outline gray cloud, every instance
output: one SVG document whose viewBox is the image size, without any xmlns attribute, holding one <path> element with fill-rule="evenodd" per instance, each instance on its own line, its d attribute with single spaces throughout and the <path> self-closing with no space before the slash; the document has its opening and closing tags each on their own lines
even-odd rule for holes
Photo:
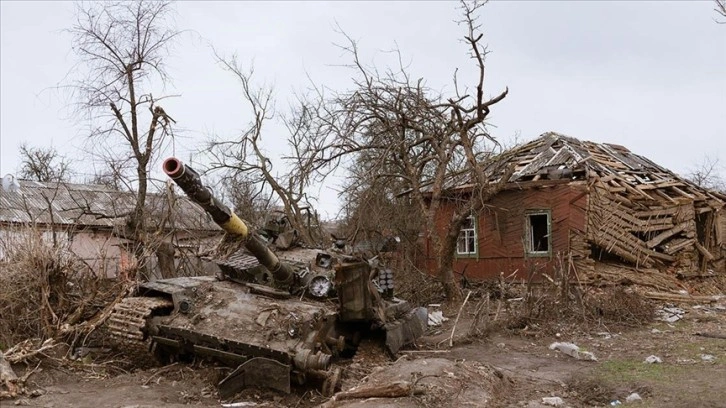
<svg viewBox="0 0 726 408">
<path fill-rule="evenodd" d="M 715 24 L 711 2 L 499 2 L 492 2 L 481 11 L 484 30 L 489 47 L 487 92 L 494 95 L 509 85 L 511 94 L 492 111 L 493 134 L 508 140 L 518 131 L 526 141 L 546 131 L 557 131 L 582 139 L 620 144 L 682 174 L 708 154 L 726 161 L 726 26 Z M 396 61 L 384 51 L 398 44 L 415 77 L 423 77 L 435 89 L 450 89 L 452 72 L 459 66 L 462 82 L 474 72 L 464 46 L 458 40 L 462 33 L 454 22 L 458 16 L 453 2 L 178 2 L 177 26 L 192 30 L 180 42 L 168 64 L 173 83 L 168 91 L 183 95 L 163 105 L 182 128 L 174 153 L 184 157 L 199 148 L 208 133 L 234 137 L 249 119 L 234 78 L 215 63 L 208 43 L 226 55 L 236 51 L 242 61 L 255 61 L 256 80 L 276 86 L 278 111 L 284 111 L 292 91 L 306 88 L 307 75 L 335 89 L 349 88 L 351 72 L 335 66 L 348 62 L 333 43 L 343 41 L 334 31 L 337 23 L 360 43 L 365 60 L 383 66 Z M 0 2 L 0 154 L 0 175 L 18 170 L 18 145 L 26 140 L 35 145 L 52 145 L 81 162 L 85 125 L 66 120 L 69 100 L 60 92 L 44 90 L 59 83 L 74 63 L 69 37 L 59 31 L 73 24 L 72 3 Z M 265 136 L 270 154 L 275 155 L 284 135 L 279 126 L 271 126 Z M 325 187 L 318 191 L 332 212 L 335 193 Z"/>
</svg>

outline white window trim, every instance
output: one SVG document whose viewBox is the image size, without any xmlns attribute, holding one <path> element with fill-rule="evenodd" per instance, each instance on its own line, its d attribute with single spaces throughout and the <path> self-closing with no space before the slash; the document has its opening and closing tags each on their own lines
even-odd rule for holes
<svg viewBox="0 0 726 408">
<path fill-rule="evenodd" d="M 471 224 L 472 224 L 471 228 L 461 228 L 459 232 L 459 236 L 457 238 L 456 254 L 460 256 L 470 256 L 478 254 L 478 235 L 477 231 L 478 227 L 477 221 L 477 217 L 471 215 L 466 218 L 472 220 Z M 473 241 L 474 243 L 473 248 L 465 248 L 470 251 L 461 252 L 460 247 L 461 233 L 465 233 L 466 242 L 465 246 L 469 247 L 468 246 L 469 239 L 470 237 L 469 232 L 473 237 Z"/>
<path fill-rule="evenodd" d="M 550 210 L 534 210 L 526 212 L 526 252 L 528 255 L 541 256 L 545 256 L 550 254 L 552 249 L 552 243 L 551 214 Z M 531 216 L 544 215 L 547 217 L 547 250 L 543 251 L 537 251 L 533 250 L 534 246 L 532 230 Z"/>
</svg>

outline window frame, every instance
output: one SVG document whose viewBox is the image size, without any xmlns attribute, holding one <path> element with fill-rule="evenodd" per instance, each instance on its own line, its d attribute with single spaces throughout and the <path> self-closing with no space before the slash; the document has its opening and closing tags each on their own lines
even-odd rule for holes
<svg viewBox="0 0 726 408">
<path fill-rule="evenodd" d="M 457 240 L 455 254 L 457 258 L 474 258 L 478 256 L 478 217 L 472 214 L 466 217 L 466 219 L 472 219 L 470 228 L 460 228 Z M 460 252 L 460 247 L 459 245 L 462 238 L 462 233 L 468 233 L 467 234 L 464 238 L 467 242 L 466 246 L 468 247 L 469 238 L 468 234 L 470 231 L 473 236 L 473 252 L 470 247 L 468 252 Z"/>
<path fill-rule="evenodd" d="M 551 257 L 553 249 L 552 236 L 552 217 L 550 209 L 538 209 L 534 210 L 529 210 L 525 211 L 525 229 L 524 244 L 525 256 L 530 257 Z M 547 232 L 546 236 L 547 240 L 547 251 L 533 251 L 534 244 L 533 240 L 534 236 L 532 228 L 532 216 L 540 216 L 545 214 L 547 225 Z"/>
</svg>

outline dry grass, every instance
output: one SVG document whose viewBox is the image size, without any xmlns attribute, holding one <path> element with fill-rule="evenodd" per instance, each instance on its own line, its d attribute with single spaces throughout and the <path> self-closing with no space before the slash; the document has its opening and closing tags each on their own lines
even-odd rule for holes
<svg viewBox="0 0 726 408">
<path fill-rule="evenodd" d="M 636 292 L 621 286 L 613 288 L 601 289 L 596 292 L 591 292 L 579 298 L 572 298 L 566 302 L 562 301 L 562 297 L 542 288 L 527 295 L 523 301 L 509 309 L 507 328 L 514 329 L 536 326 L 545 332 L 557 332 L 559 327 L 569 324 L 578 326 L 582 330 L 604 326 L 612 328 L 617 327 L 637 327 L 652 322 L 655 316 L 655 305 L 650 301 Z"/>
<path fill-rule="evenodd" d="M 109 294 L 114 290 L 105 279 L 98 277 L 80 260 L 71 253 L 66 242 L 60 239 L 54 242 L 37 229 L 26 228 L 13 233 L 12 238 L 7 235 L 0 242 L 3 258 L 0 262 L 0 310 L 4 311 L 0 324 L 0 348 L 5 348 L 24 340 L 32 338 L 46 339 L 57 336 L 63 326 L 68 327 L 87 319 L 98 311 L 106 301 Z"/>
<path fill-rule="evenodd" d="M 406 300 L 412 304 L 417 305 L 427 305 L 433 303 L 443 303 L 445 299 L 443 293 L 442 286 L 438 279 L 432 276 L 422 272 L 414 267 L 409 267 L 404 270 L 396 271 L 394 278 L 395 280 L 395 296 Z"/>
<path fill-rule="evenodd" d="M 476 307 L 474 323 L 470 330 L 470 335 L 482 337 L 493 331 L 503 328 L 516 331 L 524 329 L 553 334 L 560 331 L 564 325 L 575 326 L 583 330 L 604 326 L 610 328 L 638 327 L 654 320 L 656 305 L 629 287 L 623 286 L 604 288 L 594 288 L 581 286 L 563 269 L 556 273 L 554 278 L 546 276 L 544 280 L 538 283 L 508 280 L 501 276 L 498 282 L 483 284 L 476 290 L 482 294 L 482 299 Z"/>
</svg>

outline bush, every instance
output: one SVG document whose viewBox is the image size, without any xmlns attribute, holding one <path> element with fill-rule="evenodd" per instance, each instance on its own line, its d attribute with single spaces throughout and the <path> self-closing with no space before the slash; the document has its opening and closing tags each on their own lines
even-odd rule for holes
<svg viewBox="0 0 726 408">
<path fill-rule="evenodd" d="M 0 252 L 3 256 L 0 262 L 0 310 L 4 311 L 0 324 L 0 342 L 6 347 L 30 338 L 46 339 L 56 336 L 64 325 L 72 325 L 88 318 L 101 308 L 106 292 L 103 288 L 110 283 L 94 274 L 83 261 L 72 254 L 65 240 L 52 240 L 38 228 L 24 228 L 4 235 L 0 243 Z"/>
</svg>

